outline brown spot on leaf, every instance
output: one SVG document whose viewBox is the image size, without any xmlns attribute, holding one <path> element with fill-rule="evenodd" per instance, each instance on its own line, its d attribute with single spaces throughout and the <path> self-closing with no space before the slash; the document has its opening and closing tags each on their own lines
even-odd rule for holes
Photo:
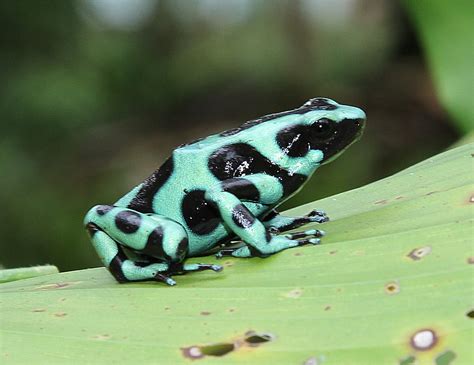
<svg viewBox="0 0 474 365">
<path fill-rule="evenodd" d="M 330 253 L 328 254 L 332 255 L 336 254 L 338 251 L 337 250 L 333 250 L 328 252 Z"/>
<path fill-rule="evenodd" d="M 63 282 L 48 284 L 42 285 L 35 288 L 35 289 L 40 290 L 46 290 L 63 289 L 68 287 L 72 285 L 75 285 L 80 283 L 82 282 L 79 281 L 75 282 Z"/>
<path fill-rule="evenodd" d="M 291 298 L 298 298 L 302 295 L 303 291 L 302 289 L 296 288 L 292 290 L 291 290 L 285 294 L 286 297 Z"/>
<path fill-rule="evenodd" d="M 195 345 L 181 348 L 181 351 L 184 357 L 194 360 L 201 359 L 207 356 L 217 357 L 221 357 L 241 348 L 245 346 L 250 347 L 257 347 L 264 343 L 274 339 L 273 335 L 265 333 L 260 334 L 253 331 L 248 331 L 244 336 L 237 338 L 235 341 L 218 343 L 206 345 Z"/>
<path fill-rule="evenodd" d="M 58 317 L 64 317 L 68 314 L 64 312 L 58 312 L 53 314 L 55 315 L 53 316 Z"/>
<path fill-rule="evenodd" d="M 425 194 L 427 196 L 440 192 L 438 191 L 431 191 Z"/>
<path fill-rule="evenodd" d="M 295 251 L 294 256 L 301 256 L 304 254 L 301 252 L 296 252 Z"/>
<path fill-rule="evenodd" d="M 234 265 L 234 261 L 233 261 L 227 260 L 229 261 L 225 261 L 223 264 L 225 265 L 223 266 L 230 267 Z"/>
<path fill-rule="evenodd" d="M 327 305 L 324 309 L 325 311 L 329 311 L 332 307 L 329 305 Z"/>
<path fill-rule="evenodd" d="M 430 349 L 434 347 L 438 340 L 436 333 L 431 329 L 421 329 L 412 335 L 410 341 L 411 346 L 416 350 L 421 351 L 425 351 Z"/>
<path fill-rule="evenodd" d="M 394 199 L 398 200 L 402 199 L 405 197 L 403 196 L 399 196 Z"/>
<path fill-rule="evenodd" d="M 467 261 L 468 264 L 474 264 L 474 257 L 472 256 L 468 258 Z"/>
<path fill-rule="evenodd" d="M 202 311 L 201 310 L 200 315 L 206 316 L 211 314 L 211 312 L 207 311 Z"/>
<path fill-rule="evenodd" d="M 248 344 L 253 347 L 259 346 L 260 344 L 268 342 L 273 340 L 274 338 L 273 334 L 263 333 L 259 334 L 254 331 L 247 331 L 245 335 L 244 341 Z"/>
<path fill-rule="evenodd" d="M 424 257 L 428 255 L 432 252 L 432 248 L 429 246 L 423 246 L 425 247 L 416 248 L 411 251 L 407 256 L 408 257 L 415 261 L 420 260 Z"/>
<path fill-rule="evenodd" d="M 233 312 L 235 312 L 235 309 L 233 308 L 229 308 L 228 311 L 232 313 Z"/>
<path fill-rule="evenodd" d="M 94 339 L 104 341 L 104 340 L 108 340 L 112 337 L 110 335 L 106 334 L 101 334 L 93 336 Z"/>
<path fill-rule="evenodd" d="M 390 295 L 398 294 L 400 291 L 400 287 L 398 283 L 396 282 L 390 282 L 385 285 L 385 292 Z"/>
<path fill-rule="evenodd" d="M 474 203 L 474 195 L 471 195 L 469 199 L 469 203 Z"/>
<path fill-rule="evenodd" d="M 474 319 L 474 309 L 469 311 L 466 313 L 466 316 L 471 319 Z"/>
<path fill-rule="evenodd" d="M 198 359 L 200 359 L 204 357 L 204 355 L 202 352 L 200 347 L 198 346 L 190 346 L 192 347 L 187 347 L 181 348 L 182 353 L 185 358 L 188 358 L 193 360 Z"/>
<path fill-rule="evenodd" d="M 387 201 L 388 200 L 385 199 L 381 200 L 374 202 L 375 205 L 383 205 L 387 203 Z"/>
<path fill-rule="evenodd" d="M 31 311 L 37 313 L 41 312 L 45 312 L 47 310 L 43 308 L 35 308 L 37 309 L 34 309 Z"/>
</svg>

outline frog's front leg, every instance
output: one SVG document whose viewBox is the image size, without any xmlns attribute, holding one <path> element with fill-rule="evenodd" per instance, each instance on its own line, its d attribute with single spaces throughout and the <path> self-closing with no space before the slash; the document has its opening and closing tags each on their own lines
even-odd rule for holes
<svg viewBox="0 0 474 365">
<path fill-rule="evenodd" d="M 276 233 L 283 232 L 297 228 L 309 223 L 323 223 L 329 221 L 329 217 L 327 216 L 325 212 L 318 210 L 313 210 L 307 214 L 303 216 L 299 217 L 289 217 L 280 215 L 280 213 L 275 210 L 273 210 L 264 218 L 263 223 L 271 232 Z M 318 231 L 321 232 L 324 236 L 324 231 Z"/>
<path fill-rule="evenodd" d="M 238 179 L 244 180 L 250 184 L 241 181 L 239 185 L 246 188 L 239 189 L 236 183 L 233 189 L 228 189 L 229 183 L 224 181 L 221 186 L 212 188 L 206 192 L 206 199 L 214 203 L 218 210 L 223 220 L 232 231 L 242 239 L 246 246 L 240 248 L 232 251 L 224 250 L 217 254 L 218 257 L 226 254 L 230 254 L 235 257 L 251 257 L 253 256 L 264 257 L 289 248 L 309 244 L 315 244 L 319 243 L 319 239 L 314 237 L 297 238 L 293 239 L 286 236 L 278 236 L 272 235 L 262 222 L 256 218 L 242 202 L 244 200 L 258 202 L 262 204 L 276 204 L 282 197 L 282 187 L 274 177 L 263 174 L 257 174 Z M 249 196 L 249 190 L 253 190 L 254 195 L 259 197 L 252 200 Z M 248 188 L 252 185 L 252 189 Z"/>
<path fill-rule="evenodd" d="M 178 274 L 188 271 L 212 270 L 219 271 L 223 268 L 217 265 L 193 264 L 183 264 L 188 252 L 188 238 L 185 229 L 178 223 L 165 217 L 154 214 L 145 214 L 126 208 L 104 205 L 100 205 L 90 209 L 85 218 L 84 223 L 90 235 L 93 245 L 102 261 L 118 282 L 151 280 L 162 281 L 170 285 L 175 285 L 175 281 L 168 276 L 172 274 Z M 130 259 L 123 250 L 122 245 L 138 254 L 140 260 L 135 261 Z"/>
</svg>

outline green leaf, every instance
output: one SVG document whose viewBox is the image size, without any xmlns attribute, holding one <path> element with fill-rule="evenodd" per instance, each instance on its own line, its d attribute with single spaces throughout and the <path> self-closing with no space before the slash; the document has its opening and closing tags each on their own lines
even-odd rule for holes
<svg viewBox="0 0 474 365">
<path fill-rule="evenodd" d="M 58 273 L 59 271 L 57 267 L 52 265 L 43 265 L 41 266 L 27 267 L 21 268 L 0 270 L 0 283 L 18 280 L 33 277 Z"/>
<path fill-rule="evenodd" d="M 2 315 L 1 320 L 2 363 L 111 363 L 208 364 L 474 364 L 472 349 L 474 314 L 472 223 L 474 200 L 472 171 L 474 144 L 468 144 L 438 155 L 390 177 L 363 187 L 294 209 L 291 214 L 303 214 L 314 208 L 325 209 L 333 220 L 323 225 L 328 234 L 320 246 L 308 246 L 289 250 L 265 259 L 223 259 L 223 273 L 198 273 L 177 277 L 178 285 L 171 288 L 159 283 L 119 284 L 102 268 L 55 274 L 0 285 Z M 213 257 L 193 261 L 214 262 Z"/>
<path fill-rule="evenodd" d="M 472 88 L 474 84 L 474 48 L 472 44 L 472 36 L 474 29 L 474 14 L 472 1 L 468 0 L 447 1 L 443 0 L 404 0 L 405 5 L 413 19 L 426 53 L 427 57 L 441 101 L 458 124 L 461 130 L 469 131 L 474 129 L 474 104 L 472 100 Z"/>
</svg>

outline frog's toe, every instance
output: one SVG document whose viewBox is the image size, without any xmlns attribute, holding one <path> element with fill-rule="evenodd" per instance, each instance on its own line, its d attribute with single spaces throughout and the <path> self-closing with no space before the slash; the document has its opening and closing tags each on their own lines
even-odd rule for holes
<svg viewBox="0 0 474 365">
<path fill-rule="evenodd" d="M 327 216 L 322 216 L 317 215 L 313 216 L 308 216 L 308 218 L 310 222 L 319 223 L 324 223 L 329 221 L 331 219 Z"/>
<path fill-rule="evenodd" d="M 285 237 L 289 239 L 298 239 L 307 238 L 312 236 L 312 238 L 317 238 L 322 237 L 326 234 L 324 231 L 315 229 L 312 229 L 308 230 L 286 234 Z"/>
<path fill-rule="evenodd" d="M 325 217 L 329 219 L 326 213 L 327 212 L 325 212 L 321 210 L 315 210 L 317 209 L 313 210 L 306 215 L 308 217 Z"/>
<path fill-rule="evenodd" d="M 206 264 L 199 263 L 195 264 L 185 264 L 183 267 L 183 273 L 185 272 L 198 271 L 211 270 L 217 272 L 224 270 L 222 269 L 224 268 L 220 265 L 212 264 Z"/>
<path fill-rule="evenodd" d="M 216 271 L 214 272 L 219 272 L 223 270 L 223 266 L 214 264 L 212 265 L 211 266 L 211 270 Z"/>
<path fill-rule="evenodd" d="M 171 278 L 167 278 L 165 282 L 167 285 L 171 286 L 175 286 L 177 284 L 175 280 Z"/>
<path fill-rule="evenodd" d="M 167 276 L 160 273 L 157 273 L 154 277 L 154 278 L 156 281 L 160 281 L 165 283 L 170 286 L 172 286 L 176 285 L 176 281 L 170 277 Z"/>
<path fill-rule="evenodd" d="M 310 211 L 306 216 L 310 217 L 315 216 L 324 216 L 328 215 L 324 212 L 325 211 L 314 209 Z"/>
<path fill-rule="evenodd" d="M 298 241 L 298 246 L 309 245 L 307 244 L 316 245 L 320 244 L 321 240 L 318 238 L 308 238 L 304 239 L 300 239 L 296 241 Z"/>
<path fill-rule="evenodd" d="M 219 259 L 226 256 L 232 256 L 232 253 L 236 250 L 232 249 L 223 249 L 216 253 L 215 256 L 218 260 Z"/>
</svg>

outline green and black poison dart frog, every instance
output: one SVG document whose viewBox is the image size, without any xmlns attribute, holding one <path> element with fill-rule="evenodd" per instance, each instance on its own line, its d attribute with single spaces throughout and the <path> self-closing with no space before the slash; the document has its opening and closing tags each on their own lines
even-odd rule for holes
<svg viewBox="0 0 474 365">
<path fill-rule="evenodd" d="M 278 234 L 311 222 L 323 223 L 329 219 L 324 212 L 315 210 L 302 217 L 286 217 L 279 215 L 275 208 L 299 190 L 319 166 L 332 160 L 360 137 L 365 123 L 365 113 L 359 108 L 339 104 L 327 98 L 313 98 L 297 109 L 265 116 L 245 123 L 239 127 L 179 146 L 155 172 L 112 205 L 99 205 L 92 208 L 85 217 L 84 221 L 93 245 L 104 264 L 119 282 L 151 280 L 162 281 L 170 285 L 176 285 L 171 275 L 204 270 L 220 271 L 223 267 L 213 264 L 185 264 L 187 257 L 202 255 L 239 239 L 245 244 L 241 247 L 222 249 L 217 253 L 217 257 L 228 255 L 241 258 L 252 257 L 265 257 L 292 247 L 319 243 L 323 232 L 315 229 L 282 235 Z"/>
</svg>

